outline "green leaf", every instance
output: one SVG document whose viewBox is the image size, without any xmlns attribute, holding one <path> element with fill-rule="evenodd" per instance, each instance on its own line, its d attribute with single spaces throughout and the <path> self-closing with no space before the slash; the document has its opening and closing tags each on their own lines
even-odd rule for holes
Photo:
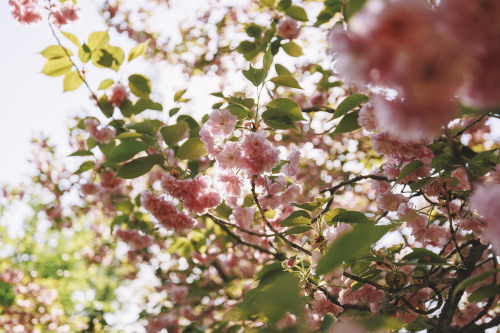
<svg viewBox="0 0 500 333">
<path fill-rule="evenodd" d="M 149 146 L 145 143 L 141 141 L 129 140 L 125 140 L 120 144 L 112 150 L 106 162 L 108 164 L 113 163 L 117 163 L 121 162 L 126 161 L 132 158 L 138 153 L 146 150 Z"/>
<path fill-rule="evenodd" d="M 275 5 L 276 0 L 261 0 L 261 3 L 265 6 L 271 8 L 273 8 Z"/>
<path fill-rule="evenodd" d="M 344 17 L 346 21 L 350 21 L 348 20 L 357 12 L 361 9 L 366 1 L 367 0 L 348 0 L 346 3 L 344 10 Z"/>
<path fill-rule="evenodd" d="M 95 166 L 95 162 L 91 161 L 87 161 L 83 163 L 82 163 L 77 171 L 74 172 L 77 174 L 78 174 L 82 173 L 86 171 L 92 170 Z"/>
<path fill-rule="evenodd" d="M 106 79 L 102 81 L 98 88 L 99 90 L 103 90 L 108 88 L 112 86 L 114 82 L 112 79 Z"/>
<path fill-rule="evenodd" d="M 178 106 L 177 108 L 173 108 L 170 110 L 169 111 L 169 116 L 172 117 L 179 112 L 180 108 Z"/>
<path fill-rule="evenodd" d="M 82 62 L 87 63 L 91 58 L 92 53 L 91 52 L 90 48 L 85 44 L 84 44 L 79 48 L 78 53 L 78 55 L 80 59 Z"/>
<path fill-rule="evenodd" d="M 360 212 L 356 211 L 348 211 L 344 210 L 342 211 L 341 211 L 337 214 L 331 219 L 331 222 L 335 222 L 356 223 L 367 223 L 371 221 L 366 217 L 366 215 Z"/>
<path fill-rule="evenodd" d="M 240 120 L 244 119 L 249 116 L 249 114 L 246 108 L 240 105 L 236 104 L 230 104 L 229 103 L 228 108 L 231 113 L 232 114 L 238 117 L 239 121 Z"/>
<path fill-rule="evenodd" d="M 59 45 L 53 45 L 48 47 L 41 52 L 41 55 L 45 57 L 47 59 L 57 59 L 62 58 L 69 57 L 73 55 L 71 51 Z"/>
<path fill-rule="evenodd" d="M 484 299 L 490 298 L 500 294 L 500 285 L 494 284 L 490 284 L 492 285 L 488 285 L 482 286 L 476 290 L 470 295 L 468 297 L 468 301 L 471 302 L 478 302 Z"/>
<path fill-rule="evenodd" d="M 134 74 L 130 76 L 129 77 L 129 85 L 128 85 L 132 93 L 139 97 L 148 98 L 150 93 L 151 93 L 151 84 L 149 78 L 143 75 L 138 74 Z"/>
<path fill-rule="evenodd" d="M 128 62 L 129 62 L 143 54 L 146 49 L 148 45 L 150 40 L 149 39 L 144 42 L 137 45 L 130 50 L 128 57 Z"/>
<path fill-rule="evenodd" d="M 47 60 L 47 61 L 43 69 L 42 68 L 42 73 L 43 73 L 49 76 L 55 77 L 63 75 L 70 71 L 73 65 L 71 61 L 67 56 L 63 58 L 51 59 Z"/>
<path fill-rule="evenodd" d="M 277 322 L 288 312 L 298 314 L 300 310 L 301 306 L 300 288 L 299 284 L 300 278 L 291 273 L 286 271 L 273 270 L 263 275 L 257 288 L 250 290 L 245 296 L 243 300 L 238 306 L 249 318 L 259 314 L 264 314 L 272 325 Z"/>
<path fill-rule="evenodd" d="M 477 283 L 482 281 L 500 272 L 500 268 L 496 268 L 498 269 L 492 269 L 485 272 L 480 273 L 465 279 L 458 284 L 454 290 L 453 296 L 454 296 L 461 290 L 466 289 L 472 286 Z"/>
<path fill-rule="evenodd" d="M 175 146 L 178 141 L 182 138 L 188 129 L 189 128 L 188 124 L 184 121 L 180 121 L 176 124 L 162 127 L 160 130 L 160 132 L 166 144 L 171 148 Z"/>
<path fill-rule="evenodd" d="M 107 45 L 106 47 L 95 50 L 92 51 L 91 59 L 93 64 L 97 67 L 108 68 L 118 71 L 118 70 L 124 59 L 124 53 L 122 49 L 118 47 Z"/>
<path fill-rule="evenodd" d="M 377 226 L 373 223 L 360 223 L 355 225 L 352 231 L 341 236 L 335 241 L 333 243 L 318 263 L 316 275 L 318 276 L 329 272 L 333 270 L 344 262 L 347 262 L 357 257 L 366 253 L 371 247 L 375 243 L 387 233 L 392 227 L 391 225 Z"/>
<path fill-rule="evenodd" d="M 242 72 L 245 77 L 246 78 L 255 86 L 259 86 L 260 84 L 264 82 L 266 75 L 266 71 L 263 69 L 259 69 L 253 68 L 251 64 L 249 70 L 243 70 Z"/>
<path fill-rule="evenodd" d="M 197 159 L 205 155 L 206 155 L 206 151 L 204 147 L 204 143 L 198 138 L 190 138 L 180 146 L 176 153 L 176 157 L 183 160 L 192 160 Z"/>
<path fill-rule="evenodd" d="M 358 123 L 359 111 L 355 111 L 345 115 L 340 121 L 333 132 L 334 134 L 351 132 L 360 128 L 359 124 Z"/>
<path fill-rule="evenodd" d="M 299 226 L 298 226 L 291 228 L 285 232 L 286 235 L 299 234 L 304 233 L 311 230 L 313 226 L 309 225 L 301 225 Z"/>
<path fill-rule="evenodd" d="M 156 139 L 156 137 L 158 130 L 163 124 L 160 120 L 154 119 L 150 120 L 148 120 L 132 125 L 127 125 L 124 127 L 128 128 L 133 129 L 140 133 L 148 135 Z"/>
<path fill-rule="evenodd" d="M 278 64 L 275 64 L 275 69 L 278 75 L 292 75 L 292 74 L 287 68 L 282 65 Z"/>
<path fill-rule="evenodd" d="M 290 75 L 280 75 L 269 80 L 272 82 L 276 84 L 276 86 L 282 86 L 300 89 L 303 89 L 299 84 L 297 80 Z"/>
<path fill-rule="evenodd" d="M 286 14 L 296 20 L 306 22 L 308 21 L 308 17 L 306 11 L 301 7 L 293 5 L 292 5 L 286 9 L 285 12 Z"/>
<path fill-rule="evenodd" d="M 89 35 L 88 42 L 86 43 L 89 49 L 92 51 L 99 49 L 104 48 L 109 45 L 109 35 L 107 31 L 102 31 L 98 32 L 94 32 Z"/>
<path fill-rule="evenodd" d="M 423 166 L 424 166 L 424 163 L 422 161 L 418 160 L 413 160 L 402 169 L 398 177 L 396 178 L 395 183 L 397 183 L 407 176 L 411 174 Z"/>
<path fill-rule="evenodd" d="M 187 90 L 188 89 L 184 89 L 184 90 L 177 91 L 174 96 L 174 102 L 176 102 L 180 100 Z"/>
<path fill-rule="evenodd" d="M 310 214 L 303 210 L 298 210 L 300 211 L 295 211 L 293 212 L 286 218 L 280 222 L 279 221 L 280 226 L 285 227 L 296 226 L 301 225 L 310 224 L 311 220 L 311 218 Z"/>
<path fill-rule="evenodd" d="M 95 155 L 90 151 L 86 150 L 80 150 L 76 151 L 69 155 L 70 156 L 91 156 Z"/>
<path fill-rule="evenodd" d="M 115 137 L 115 138 L 120 140 L 131 139 L 140 138 L 144 136 L 140 133 L 132 132 L 124 132 Z"/>
<path fill-rule="evenodd" d="M 283 110 L 287 112 L 290 116 L 292 120 L 296 121 L 300 121 L 305 120 L 302 114 L 302 111 L 300 107 L 294 100 L 287 98 L 279 98 L 275 99 L 268 103 L 267 110 Z"/>
<path fill-rule="evenodd" d="M 323 321 L 321 325 L 321 333 L 325 333 L 329 331 L 329 330 L 337 321 L 337 320 L 332 313 L 327 313 L 323 319 Z"/>
<path fill-rule="evenodd" d="M 79 48 L 81 45 L 77 37 L 72 34 L 67 32 L 61 31 L 62 34 L 67 38 L 75 45 Z"/>
<path fill-rule="evenodd" d="M 114 110 L 114 108 L 112 104 L 110 103 L 109 102 L 106 95 L 104 95 L 99 99 L 99 103 L 98 104 L 100 109 L 105 116 L 109 118 L 110 117 L 112 117 Z"/>
<path fill-rule="evenodd" d="M 419 264 L 420 263 L 424 264 L 439 263 L 447 264 L 447 260 L 446 259 L 431 251 L 424 248 L 413 248 L 411 253 L 408 254 L 402 258 L 402 260 L 407 261 L 414 260 L 412 259 L 417 259 Z M 426 257 L 427 257 L 431 260 L 426 260 L 425 256 Z"/>
<path fill-rule="evenodd" d="M 265 72 L 269 72 L 269 68 L 270 69 L 274 58 L 270 46 L 264 55 L 263 60 L 263 68 L 267 71 Z"/>
<path fill-rule="evenodd" d="M 282 45 L 283 50 L 289 55 L 293 57 L 298 57 L 303 55 L 303 53 L 302 49 L 299 45 L 292 41 Z"/>
<path fill-rule="evenodd" d="M 302 209 L 307 210 L 311 212 L 315 212 L 318 208 L 325 204 L 329 199 L 330 198 L 316 198 L 314 202 L 311 202 L 299 204 L 295 203 L 291 203 L 292 206 Z"/>
<path fill-rule="evenodd" d="M 364 103 L 370 100 L 369 99 L 366 95 L 362 94 L 352 94 L 344 99 L 338 106 L 331 120 L 338 118 L 346 114 L 363 103 Z"/>
<path fill-rule="evenodd" d="M 281 0 L 278 4 L 278 10 L 283 11 L 284 11 L 290 7 L 292 2 L 290 1 L 292 0 Z"/>
<path fill-rule="evenodd" d="M 65 76 L 63 83 L 64 91 L 71 91 L 76 89 L 80 87 L 83 82 L 83 81 L 78 72 L 76 71 L 72 71 L 68 73 Z"/>
<path fill-rule="evenodd" d="M 136 178 L 145 174 L 150 171 L 153 166 L 157 164 L 162 164 L 164 161 L 164 157 L 158 153 L 153 155 L 146 156 L 144 157 L 140 157 L 129 162 L 121 166 L 116 176 L 122 178 L 127 179 L 131 179 Z"/>
</svg>

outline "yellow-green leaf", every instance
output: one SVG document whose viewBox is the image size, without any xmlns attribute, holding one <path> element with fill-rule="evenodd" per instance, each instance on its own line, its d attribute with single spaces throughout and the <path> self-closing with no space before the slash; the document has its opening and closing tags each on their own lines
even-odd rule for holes
<svg viewBox="0 0 500 333">
<path fill-rule="evenodd" d="M 64 91 L 71 91 L 76 89 L 80 87 L 83 82 L 83 81 L 78 72 L 79 71 L 71 71 L 65 75 L 64 81 L 63 83 Z"/>
<path fill-rule="evenodd" d="M 275 86 L 282 86 L 300 89 L 304 89 L 299 85 L 298 81 L 292 76 L 290 75 L 280 75 L 269 80 L 277 85 Z"/>
<path fill-rule="evenodd" d="M 72 55 L 72 52 L 65 48 L 59 45 L 53 45 L 48 47 L 41 52 L 42 56 L 43 56 L 48 59 L 55 59 L 67 57 Z"/>
<path fill-rule="evenodd" d="M 289 55 L 293 57 L 298 57 L 304 54 L 301 47 L 294 42 L 292 41 L 282 45 L 283 50 Z"/>
<path fill-rule="evenodd" d="M 114 82 L 112 79 L 106 79 L 102 81 L 98 89 L 101 90 L 109 88 Z"/>
<path fill-rule="evenodd" d="M 192 160 L 197 159 L 205 155 L 206 155 L 206 151 L 204 147 L 204 143 L 198 138 L 190 138 L 180 146 L 176 153 L 176 157 L 183 160 Z"/>
<path fill-rule="evenodd" d="M 188 89 L 184 89 L 184 90 L 177 91 L 174 96 L 174 102 L 176 102 L 180 100 L 187 90 Z"/>
<path fill-rule="evenodd" d="M 147 41 L 139 44 L 132 48 L 130 52 L 129 51 L 128 60 L 129 62 L 138 57 L 144 53 L 149 43 L 149 38 Z"/>
<path fill-rule="evenodd" d="M 50 59 L 48 60 L 41 72 L 49 76 L 53 76 L 54 77 L 63 75 L 70 71 L 73 65 L 69 58 L 65 57 L 66 58 Z"/>
<path fill-rule="evenodd" d="M 90 60 L 91 56 L 91 51 L 87 45 L 85 44 L 84 44 L 79 48 L 78 53 L 78 55 L 81 61 L 85 63 L 86 63 Z"/>
<path fill-rule="evenodd" d="M 151 84 L 149 78 L 143 75 L 138 74 L 134 74 L 129 77 L 129 87 L 132 93 L 139 97 L 142 97 L 147 98 L 151 92 Z"/>
<path fill-rule="evenodd" d="M 95 32 L 91 33 L 88 39 L 87 45 L 91 51 L 102 48 L 104 48 L 108 46 L 109 40 L 109 35 L 107 31 L 102 31 L 98 32 Z"/>
<path fill-rule="evenodd" d="M 66 37 L 78 47 L 82 46 L 81 45 L 77 37 L 72 34 L 67 32 L 61 31 L 62 34 Z"/>
</svg>

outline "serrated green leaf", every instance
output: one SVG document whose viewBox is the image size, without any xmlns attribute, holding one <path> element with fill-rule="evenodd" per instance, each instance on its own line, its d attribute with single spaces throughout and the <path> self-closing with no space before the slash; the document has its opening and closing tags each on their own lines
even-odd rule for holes
<svg viewBox="0 0 500 333">
<path fill-rule="evenodd" d="M 78 88 L 82 85 L 83 81 L 83 79 L 82 79 L 77 71 L 70 71 L 70 72 L 66 74 L 64 79 L 63 82 L 63 86 L 64 92 L 74 90 Z"/>
<path fill-rule="evenodd" d="M 286 14 L 296 20 L 299 21 L 307 22 L 308 21 L 308 17 L 306 12 L 304 8 L 298 6 L 292 5 L 285 10 L 285 12 Z"/>
<path fill-rule="evenodd" d="M 126 128 L 134 129 L 135 130 L 140 133 L 149 135 L 150 136 L 156 139 L 156 136 L 159 129 L 163 124 L 160 120 L 154 119 L 150 120 L 148 120 L 135 124 L 126 126 Z"/>
<path fill-rule="evenodd" d="M 242 72 L 245 77 L 246 78 L 255 86 L 259 86 L 260 84 L 264 82 L 266 75 L 266 71 L 263 69 L 259 69 L 253 68 L 251 64 L 249 70 L 243 70 Z"/>
<path fill-rule="evenodd" d="M 61 31 L 62 34 L 67 38 L 75 45 L 78 47 L 82 46 L 81 45 L 77 37 L 72 34 L 67 32 Z"/>
<path fill-rule="evenodd" d="M 70 71 L 73 66 L 73 65 L 70 59 L 66 57 L 62 58 L 52 59 L 47 60 L 47 61 L 43 69 L 42 68 L 42 73 L 43 73 L 49 76 L 55 77 L 59 76 L 64 75 Z"/>
<path fill-rule="evenodd" d="M 126 161 L 134 157 L 138 153 L 146 150 L 149 146 L 145 143 L 141 141 L 129 140 L 125 140 L 120 144 L 113 149 L 110 154 L 106 162 L 107 164 L 112 163 L 117 163 Z"/>
<path fill-rule="evenodd" d="M 411 253 L 408 254 L 403 257 L 402 260 L 407 261 L 409 261 L 413 259 L 417 259 L 419 264 L 420 263 L 426 264 L 430 262 L 435 263 L 444 263 L 442 264 L 448 263 L 446 259 L 431 251 L 424 248 L 413 248 Z M 425 260 L 425 257 L 427 257 L 431 260 Z"/>
<path fill-rule="evenodd" d="M 96 67 L 109 68 L 113 69 L 113 70 L 117 71 L 124 60 L 124 53 L 122 49 L 118 47 L 108 45 L 104 48 L 100 48 L 96 50 L 92 50 L 91 58 L 92 62 Z"/>
<path fill-rule="evenodd" d="M 407 176 L 411 174 L 423 166 L 424 166 L 424 163 L 422 161 L 418 160 L 413 160 L 404 167 L 401 171 L 398 177 L 396 178 L 395 183 L 397 183 Z"/>
<path fill-rule="evenodd" d="M 108 88 L 112 86 L 114 82 L 112 79 L 106 79 L 102 81 L 98 88 L 99 90 L 103 90 Z"/>
<path fill-rule="evenodd" d="M 180 146 L 176 153 L 176 157 L 182 160 L 192 160 L 197 159 L 207 154 L 207 153 L 204 147 L 204 143 L 198 138 L 190 138 Z"/>
<path fill-rule="evenodd" d="M 339 124 L 338 124 L 333 132 L 334 134 L 345 133 L 351 132 L 360 128 L 359 124 L 358 123 L 359 111 L 355 111 L 347 114 L 340 120 Z"/>
<path fill-rule="evenodd" d="M 275 99 L 268 103 L 267 110 L 283 110 L 287 112 L 290 116 L 292 120 L 297 121 L 305 120 L 302 114 L 302 111 L 300 107 L 294 100 L 287 98 L 279 98 Z"/>
<path fill-rule="evenodd" d="M 318 208 L 325 204 L 329 199 L 330 198 L 316 198 L 316 200 L 312 202 L 305 203 L 299 204 L 295 203 L 291 203 L 292 206 L 302 209 L 307 210 L 311 212 L 315 212 Z"/>
<path fill-rule="evenodd" d="M 330 120 L 336 119 L 346 114 L 363 103 L 364 103 L 370 100 L 369 99 L 366 95 L 362 94 L 352 94 L 344 99 L 338 106 L 333 116 Z"/>
<path fill-rule="evenodd" d="M 129 162 L 121 166 L 116 176 L 122 178 L 127 179 L 131 179 L 136 178 L 145 174 L 150 171 L 153 166 L 158 164 L 162 164 L 164 161 L 164 157 L 158 153 L 153 155 L 146 156 L 144 157 L 140 157 Z"/>
<path fill-rule="evenodd" d="M 282 65 L 278 64 L 275 64 L 275 69 L 278 75 L 292 75 L 292 74 L 287 68 Z"/>
<path fill-rule="evenodd" d="M 130 50 L 128 57 L 128 62 L 129 62 L 142 55 L 145 51 L 148 45 L 150 40 L 149 39 L 144 42 L 137 45 Z"/>
<path fill-rule="evenodd" d="M 410 186 L 411 190 L 415 192 L 416 191 L 430 184 L 435 181 L 437 177 L 426 177 L 421 179 L 416 182 L 410 184 Z"/>
<path fill-rule="evenodd" d="M 128 81 L 129 79 L 129 83 L 128 85 L 132 93 L 139 97 L 148 98 L 151 92 L 151 84 L 150 80 L 146 76 L 138 74 L 134 74 L 129 76 Z"/>
<path fill-rule="evenodd" d="M 281 75 L 270 79 L 270 81 L 276 84 L 276 86 L 282 86 L 300 89 L 304 89 L 299 85 L 298 81 L 292 76 L 290 75 Z"/>
<path fill-rule="evenodd" d="M 41 53 L 41 55 L 47 59 L 56 59 L 68 57 L 72 56 L 73 54 L 71 51 L 59 45 L 53 45 L 44 49 Z"/>
<path fill-rule="evenodd" d="M 117 138 L 115 139 L 123 140 L 127 139 L 131 139 L 140 138 L 144 136 L 140 133 L 132 132 L 124 132 L 115 137 Z"/>
<path fill-rule="evenodd" d="M 182 138 L 188 129 L 189 128 L 188 124 L 184 121 L 180 121 L 176 124 L 162 127 L 160 130 L 160 132 L 166 144 L 171 148 L 175 146 L 178 141 Z"/>
<path fill-rule="evenodd" d="M 301 225 L 310 224 L 311 220 L 311 218 L 310 214 L 303 210 L 298 210 L 300 211 L 295 211 L 293 212 L 286 218 L 280 222 L 279 223 L 280 226 L 285 227 L 296 226 Z"/>
<path fill-rule="evenodd" d="M 282 45 L 283 50 L 289 55 L 293 57 L 299 57 L 303 55 L 303 53 L 302 49 L 299 45 L 292 41 Z"/>
<path fill-rule="evenodd" d="M 316 273 L 317 276 L 328 273 L 333 270 L 344 262 L 350 261 L 358 256 L 365 254 L 371 247 L 375 243 L 387 233 L 392 227 L 391 225 L 377 226 L 373 223 L 359 223 L 354 226 L 353 230 L 341 236 L 336 240 L 332 244 L 327 251 L 319 261 L 317 266 Z"/>
</svg>

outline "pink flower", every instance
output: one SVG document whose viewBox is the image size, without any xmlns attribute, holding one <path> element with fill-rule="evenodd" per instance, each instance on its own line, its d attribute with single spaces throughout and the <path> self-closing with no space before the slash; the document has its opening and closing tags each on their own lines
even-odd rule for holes
<svg viewBox="0 0 500 333">
<path fill-rule="evenodd" d="M 219 181 L 220 181 L 224 184 L 224 188 L 227 195 L 232 196 L 239 197 L 241 194 L 241 188 L 243 185 L 241 177 L 236 175 L 235 173 L 230 171 L 231 172 L 221 173 L 219 176 Z"/>
<path fill-rule="evenodd" d="M 282 38 L 283 39 L 287 39 L 292 40 L 298 38 L 300 34 L 300 26 L 299 26 L 297 21 L 289 17 L 288 17 L 280 19 L 280 20 L 276 27 L 278 36 Z"/>
<path fill-rule="evenodd" d="M 353 227 L 350 224 L 342 222 L 339 222 L 337 226 L 333 226 L 324 231 L 324 235 L 327 239 L 329 243 L 333 242 L 341 236 L 347 233 L 348 232 L 352 231 Z"/>
<path fill-rule="evenodd" d="M 470 198 L 470 207 L 478 213 L 488 225 L 484 228 L 483 239 L 491 243 L 496 252 L 500 252 L 500 223 L 497 221 L 500 216 L 500 184 L 493 184 L 486 186 L 478 186 Z"/>
<path fill-rule="evenodd" d="M 224 148 L 216 157 L 216 159 L 222 169 L 238 169 L 242 163 L 243 158 L 242 155 L 242 150 L 238 142 L 233 142 L 229 141 L 225 143 Z"/>
<path fill-rule="evenodd" d="M 229 110 L 214 110 L 210 115 L 210 117 L 206 124 L 209 131 L 212 135 L 217 135 L 226 136 L 232 133 L 238 120 L 238 118 L 232 114 L 231 114 Z"/>
<path fill-rule="evenodd" d="M 204 144 L 205 142 L 205 150 L 206 148 L 208 154 L 212 157 L 216 157 L 220 154 L 221 150 L 217 147 L 216 146 L 214 140 L 209 131 L 207 127 L 208 126 L 202 126 L 202 127 L 199 133 L 200 137 L 200 139 Z"/>
<path fill-rule="evenodd" d="M 281 201 L 282 205 L 286 205 L 290 203 L 295 202 L 297 197 L 301 192 L 302 194 L 302 186 L 298 184 L 291 184 L 281 195 Z"/>
<path fill-rule="evenodd" d="M 287 163 L 282 166 L 281 168 L 281 172 L 290 177 L 295 176 L 298 172 L 298 168 L 297 166 L 300 161 L 300 157 L 301 153 L 294 147 L 292 151 L 288 157 L 287 158 Z"/>
<path fill-rule="evenodd" d="M 136 230 L 126 230 L 120 229 L 116 231 L 116 236 L 136 250 L 140 250 L 150 246 L 154 240 L 152 236 L 146 235 L 142 235 Z"/>
<path fill-rule="evenodd" d="M 254 219 L 255 211 L 253 208 L 249 207 L 239 207 L 234 208 L 230 217 L 230 221 L 236 224 L 242 228 L 246 230 L 250 230 L 250 225 L 253 223 Z"/>
<path fill-rule="evenodd" d="M 314 301 L 311 306 L 314 311 L 321 316 L 325 316 L 327 313 L 331 313 L 335 316 L 337 316 L 342 310 L 342 308 L 328 301 L 326 297 L 323 293 L 317 292 L 314 295 Z"/>
<path fill-rule="evenodd" d="M 379 193 L 376 200 L 379 205 L 380 208 L 384 210 L 391 211 L 397 211 L 400 204 L 408 202 L 408 198 L 400 194 L 394 194 L 390 191 L 388 191 L 383 193 Z"/>
<path fill-rule="evenodd" d="M 259 174 L 263 172 L 268 172 L 279 163 L 279 150 L 270 143 L 266 138 L 267 134 L 264 130 L 259 130 L 259 131 L 246 135 L 242 143 L 242 147 L 244 154 L 244 169 L 251 175 Z"/>
<path fill-rule="evenodd" d="M 153 215 L 164 228 L 173 229 L 177 231 L 181 231 L 191 229 L 194 225 L 195 221 L 183 213 L 177 211 L 176 207 L 164 200 L 164 198 L 158 198 L 153 195 L 150 191 L 144 191 L 141 196 L 141 200 L 143 207 Z"/>
<path fill-rule="evenodd" d="M 9 0 L 10 9 L 13 16 L 18 22 L 26 25 L 33 24 L 40 22 L 42 18 L 37 5 L 38 0 Z"/>
<path fill-rule="evenodd" d="M 95 138 L 97 142 L 102 143 L 108 143 L 111 139 L 115 137 L 116 131 L 113 127 L 105 126 L 98 127 L 99 123 L 95 118 L 86 118 L 84 121 L 85 130 L 89 132 L 91 136 Z"/>
<path fill-rule="evenodd" d="M 116 107 L 119 107 L 123 101 L 123 100 L 127 99 L 129 94 L 126 87 L 120 83 L 115 83 L 111 89 L 111 95 L 108 99 L 109 103 L 110 103 Z"/>
<path fill-rule="evenodd" d="M 184 206 L 187 210 L 193 213 L 200 214 L 205 213 L 208 208 L 212 208 L 218 206 L 221 201 L 219 194 L 214 191 L 210 190 L 211 180 L 209 176 L 199 176 L 199 175 L 192 179 L 181 180 L 177 180 L 167 173 L 162 182 L 162 186 L 169 194 L 178 199 L 183 200 Z"/>
<path fill-rule="evenodd" d="M 66 1 L 62 6 L 54 7 L 50 10 L 50 19 L 53 24 L 60 28 L 62 26 L 71 23 L 75 23 L 80 19 L 81 15 L 81 11 L 79 7 L 71 1 Z"/>
<path fill-rule="evenodd" d="M 378 123 L 377 122 L 374 112 L 374 103 L 375 102 L 371 101 L 369 102 L 364 104 L 361 108 L 359 112 L 358 120 L 358 124 L 363 127 L 368 131 L 375 131 L 377 128 Z"/>
</svg>

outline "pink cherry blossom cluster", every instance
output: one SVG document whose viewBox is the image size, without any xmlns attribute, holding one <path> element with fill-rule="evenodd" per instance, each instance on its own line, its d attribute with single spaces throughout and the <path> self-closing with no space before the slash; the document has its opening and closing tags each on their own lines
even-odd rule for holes
<svg viewBox="0 0 500 333">
<path fill-rule="evenodd" d="M 287 17 L 280 19 L 280 20 L 276 26 L 278 36 L 282 38 L 283 39 L 287 39 L 291 40 L 295 39 L 299 37 L 301 31 L 297 21 L 289 17 Z"/>
<path fill-rule="evenodd" d="M 473 194 L 470 198 L 470 207 L 477 212 L 486 224 L 483 235 L 484 240 L 491 243 L 496 253 L 500 253 L 500 224 L 498 220 L 500 216 L 500 184 L 491 184 L 486 186 L 480 185 L 475 189 Z"/>
<path fill-rule="evenodd" d="M 331 51 L 335 58 L 335 68 L 350 81 L 360 84 L 392 89 L 398 96 L 389 98 L 382 93 L 375 94 L 374 116 L 392 135 L 407 140 L 433 137 L 440 127 L 447 124 L 458 112 L 453 98 L 458 94 L 472 104 L 483 107 L 498 105 L 500 100 L 493 91 L 500 81 L 500 70 L 491 62 L 500 55 L 499 30 L 497 22 L 500 11 L 500 5 L 495 1 L 442 1 L 435 9 L 424 0 L 393 0 L 389 1 L 371 0 L 350 20 L 347 32 L 338 25 L 332 29 L 329 36 Z M 363 112 L 360 122 L 369 128 L 373 123 Z M 471 22 L 472 30 L 463 22 Z"/>
<path fill-rule="evenodd" d="M 13 16 L 18 22 L 26 25 L 33 24 L 40 22 L 42 19 L 38 6 L 38 0 L 9 0 L 10 9 Z"/>
<path fill-rule="evenodd" d="M 124 242 L 130 245 L 133 250 L 140 250 L 148 247 L 152 245 L 154 238 L 148 235 L 142 235 L 136 230 L 127 230 L 119 229 L 115 232 L 117 237 L 121 239 Z"/>
<path fill-rule="evenodd" d="M 68 0 L 61 5 L 52 7 L 49 14 L 50 21 L 59 28 L 65 25 L 78 22 L 81 17 L 81 10 L 78 5 L 74 4 L 72 0 Z"/>
<path fill-rule="evenodd" d="M 108 102 L 112 104 L 112 105 L 116 107 L 120 107 L 120 106 L 123 101 L 124 100 L 128 98 L 129 94 L 129 93 L 126 87 L 120 83 L 115 83 L 112 87 L 110 92 L 110 96 L 108 98 Z"/>
<path fill-rule="evenodd" d="M 221 202 L 221 197 L 215 190 L 211 189 L 211 178 L 208 176 L 203 176 L 197 175 L 194 179 L 177 180 L 168 173 L 163 179 L 161 183 L 164 190 L 173 197 L 183 201 L 183 205 L 189 212 L 197 214 L 202 214 L 206 213 L 207 209 L 217 207 Z"/>
<path fill-rule="evenodd" d="M 85 130 L 100 143 L 108 143 L 111 139 L 115 137 L 116 132 L 114 128 L 109 126 L 99 126 L 99 121 L 94 118 L 86 118 L 84 121 Z"/>
<path fill-rule="evenodd" d="M 166 228 L 178 231 L 182 231 L 190 229 L 194 226 L 195 220 L 183 213 L 178 211 L 174 205 L 166 201 L 164 197 L 156 197 L 149 191 L 144 191 L 141 196 L 141 202 L 143 207 L 156 218 L 161 225 Z"/>
</svg>

